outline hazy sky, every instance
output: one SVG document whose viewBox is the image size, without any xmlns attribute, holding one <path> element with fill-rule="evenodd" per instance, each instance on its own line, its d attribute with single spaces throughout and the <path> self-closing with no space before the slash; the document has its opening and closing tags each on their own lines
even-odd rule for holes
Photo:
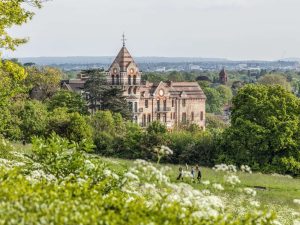
<svg viewBox="0 0 300 225">
<path fill-rule="evenodd" d="M 23 57 L 36 56 L 109 56 L 116 55 L 121 45 L 121 36 L 124 30 L 127 37 L 127 47 L 133 56 L 176 56 L 213 57 L 233 59 L 265 59 L 270 60 L 288 57 L 300 57 L 300 0 L 53 0 L 46 3 L 42 9 L 37 12 L 33 20 L 26 25 L 11 30 L 13 36 L 30 37 L 30 41 L 13 53 L 6 52 L 5 56 Z"/>
</svg>

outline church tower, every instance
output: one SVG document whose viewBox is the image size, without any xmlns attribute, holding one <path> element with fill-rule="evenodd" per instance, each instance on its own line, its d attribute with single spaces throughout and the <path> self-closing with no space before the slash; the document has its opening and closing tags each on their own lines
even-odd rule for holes
<svg viewBox="0 0 300 225">
<path fill-rule="evenodd" d="M 228 81 L 228 76 L 226 72 L 224 66 L 223 68 L 219 74 L 219 82 L 224 85 L 226 85 L 226 84 Z"/>
<path fill-rule="evenodd" d="M 107 81 L 109 85 L 116 86 L 114 85 L 121 87 L 124 92 L 124 95 L 129 104 L 129 106 L 132 110 L 134 115 L 132 119 L 137 121 L 139 109 L 138 108 L 139 104 L 139 100 L 141 81 L 141 73 L 137 65 L 126 47 L 126 41 L 124 33 L 122 39 L 123 45 L 117 56 L 107 72 Z"/>
</svg>

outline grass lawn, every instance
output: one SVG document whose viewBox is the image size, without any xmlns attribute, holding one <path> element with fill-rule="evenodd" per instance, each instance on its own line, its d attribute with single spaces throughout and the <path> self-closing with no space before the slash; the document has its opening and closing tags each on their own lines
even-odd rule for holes
<svg viewBox="0 0 300 225">
<path fill-rule="evenodd" d="M 237 174 L 242 182 L 238 186 L 238 188 L 245 188 L 247 187 L 254 188 L 254 186 L 265 187 L 265 190 L 255 189 L 257 193 L 256 199 L 262 203 L 262 205 L 268 205 L 268 207 L 276 208 L 279 207 L 288 207 L 300 212 L 300 206 L 292 202 L 295 199 L 300 199 L 300 179 L 292 179 L 287 177 L 281 176 L 274 176 L 265 174 L 257 173 L 250 174 L 239 172 Z M 216 183 L 220 184 L 225 185 L 224 178 L 225 172 L 217 172 L 212 169 L 202 167 L 202 180 L 208 180 L 212 183 Z M 104 161 L 111 165 L 114 169 L 118 171 L 122 171 L 126 170 L 132 166 L 133 161 L 129 160 L 116 159 L 112 158 L 105 158 L 101 157 L 103 161 Z M 179 165 L 175 165 L 167 164 L 171 169 L 169 175 L 172 181 L 177 182 L 176 178 L 178 175 L 178 171 Z M 184 182 L 188 183 L 198 189 L 210 189 L 209 187 L 202 184 L 194 183 L 189 180 L 191 179 L 185 179 Z M 225 193 L 230 196 L 234 197 L 238 194 L 235 189 L 226 188 Z"/>
</svg>

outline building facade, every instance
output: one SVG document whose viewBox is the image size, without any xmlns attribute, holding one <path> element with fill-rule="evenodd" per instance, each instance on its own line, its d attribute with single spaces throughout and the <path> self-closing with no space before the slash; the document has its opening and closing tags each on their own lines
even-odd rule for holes
<svg viewBox="0 0 300 225">
<path fill-rule="evenodd" d="M 182 124 L 196 124 L 203 129 L 205 129 L 205 106 L 206 96 L 197 82 L 161 82 L 157 84 L 147 82 L 143 83 L 140 78 L 142 74 L 134 60 L 125 46 L 125 42 L 119 53 L 106 73 L 107 81 L 109 85 L 118 86 L 124 91 L 124 95 L 133 114 L 133 121 L 144 127 L 154 121 L 159 121 L 165 124 L 169 129 Z"/>
</svg>

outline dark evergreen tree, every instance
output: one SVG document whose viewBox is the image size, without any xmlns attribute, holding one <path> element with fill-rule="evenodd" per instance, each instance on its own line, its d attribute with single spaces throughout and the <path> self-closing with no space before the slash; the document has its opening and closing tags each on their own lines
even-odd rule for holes
<svg viewBox="0 0 300 225">
<path fill-rule="evenodd" d="M 81 73 L 85 76 L 88 76 L 88 79 L 85 85 L 85 89 L 88 95 L 88 101 L 90 109 L 94 112 L 97 110 L 109 110 L 114 113 L 121 113 L 122 117 L 130 120 L 132 116 L 127 102 L 123 94 L 123 90 L 119 87 L 115 86 L 111 86 L 107 84 L 106 78 L 103 70 L 86 70 Z"/>
</svg>

